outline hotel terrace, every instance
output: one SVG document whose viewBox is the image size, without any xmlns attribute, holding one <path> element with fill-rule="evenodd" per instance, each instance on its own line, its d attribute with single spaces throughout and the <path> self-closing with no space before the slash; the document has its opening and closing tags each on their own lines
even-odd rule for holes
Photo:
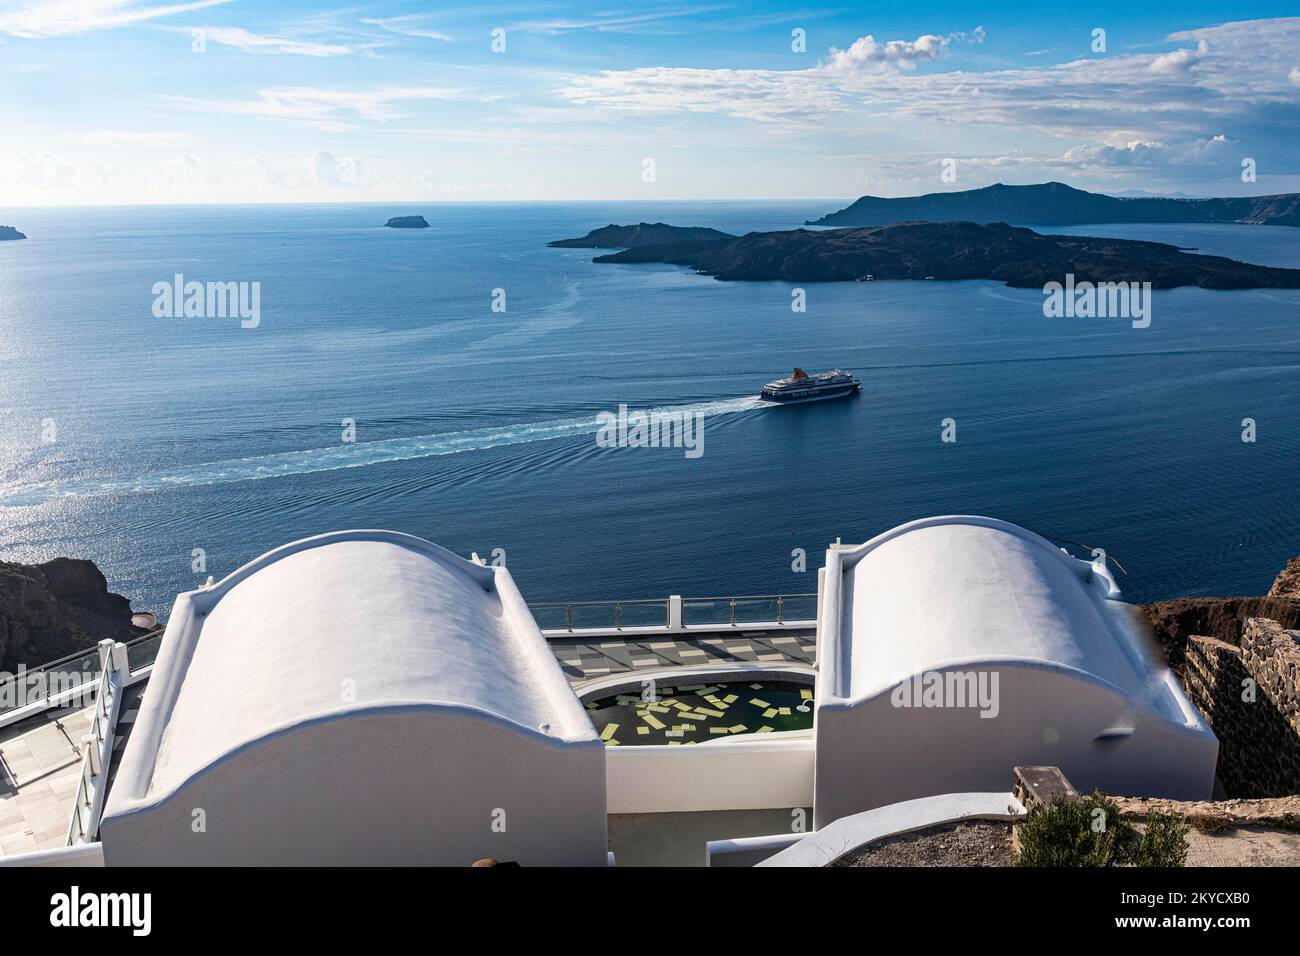
<svg viewBox="0 0 1300 956">
<path fill-rule="evenodd" d="M 1012 820 L 1026 811 L 1011 783 L 1013 767 L 1057 767 L 1077 790 L 1194 801 L 1213 797 L 1219 741 L 1167 667 L 1149 650 L 1137 617 L 1103 563 L 1082 562 L 1030 531 L 990 518 L 951 515 L 907 523 L 858 546 L 832 545 L 813 595 L 529 605 L 506 569 L 463 558 L 419 538 L 386 531 L 341 531 L 287 544 L 176 600 L 165 628 L 128 645 L 104 642 L 90 654 L 29 673 L 35 699 L 0 713 L 0 865 L 286 864 L 468 866 L 484 858 L 533 865 L 821 865 L 872 839 L 959 820 Z M 76 671 L 87 679 L 69 688 L 53 678 Z"/>
</svg>

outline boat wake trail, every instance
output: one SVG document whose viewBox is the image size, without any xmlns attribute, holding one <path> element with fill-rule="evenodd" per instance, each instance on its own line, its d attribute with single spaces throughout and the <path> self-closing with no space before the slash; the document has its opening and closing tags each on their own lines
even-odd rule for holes
<svg viewBox="0 0 1300 956">
<path fill-rule="evenodd" d="M 597 433 L 601 425 L 595 413 L 581 417 L 506 425 L 349 444 L 183 466 L 136 477 L 32 484 L 0 492 L 0 506 L 13 507 L 40 505 L 57 499 L 159 491 L 168 489 L 268 479 L 432 457 Z M 703 414 L 706 424 L 710 418 L 758 409 L 766 404 L 756 397 L 739 398 L 645 409 L 647 413 Z"/>
</svg>

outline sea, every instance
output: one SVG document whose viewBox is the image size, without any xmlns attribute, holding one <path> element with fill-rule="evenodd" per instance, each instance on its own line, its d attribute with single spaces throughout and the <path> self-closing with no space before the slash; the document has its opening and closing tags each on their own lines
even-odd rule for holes
<svg viewBox="0 0 1300 956">
<path fill-rule="evenodd" d="M 177 593 L 222 576 L 276 545 L 333 529 L 384 528 L 420 535 L 458 553 L 505 561 L 529 602 L 812 592 L 829 542 L 860 542 L 911 518 L 962 513 L 997 516 L 1034 530 L 1081 556 L 1104 548 L 1127 600 L 1262 593 L 1300 545 L 1300 291 L 1155 291 L 1148 328 L 1115 318 L 1045 317 L 1042 292 L 987 281 L 808 284 L 720 282 L 678 266 L 593 264 L 593 250 L 547 248 L 547 243 L 611 223 L 655 221 L 735 232 L 791 228 L 838 207 L 836 202 L 367 204 L 0 209 L 0 219 L 31 238 L 0 244 L 0 559 L 35 562 L 63 555 L 93 559 L 135 606 L 165 616 Z M 1069 232 L 1156 240 L 1265 265 L 1300 267 L 1300 230 L 1259 226 L 1115 225 L 1070 228 Z M 673 447 L 611 447 L 598 441 L 600 416 L 621 407 L 702 413 L 705 439 L 698 456 Z M 188 281 L 258 283 L 259 320 L 158 315 L 158 287 Z M 849 368 L 864 382 L 856 398 L 783 407 L 758 402 L 759 388 L 793 369 Z M 426 230 L 385 229 L 390 215 L 425 215 Z"/>
</svg>

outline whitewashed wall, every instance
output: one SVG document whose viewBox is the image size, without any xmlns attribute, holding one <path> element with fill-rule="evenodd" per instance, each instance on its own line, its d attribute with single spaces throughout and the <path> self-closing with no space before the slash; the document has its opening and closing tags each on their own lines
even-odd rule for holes
<svg viewBox="0 0 1300 956">
<path fill-rule="evenodd" d="M 801 736 L 773 734 L 747 740 L 718 741 L 688 746 L 628 746 L 607 749 L 606 758 L 608 812 L 612 814 L 791 808 L 812 806 L 816 742 L 809 733 Z"/>
<path fill-rule="evenodd" d="M 461 710 L 424 705 L 348 714 L 302 725 L 282 735 L 266 738 L 209 766 L 175 791 L 104 819 L 100 832 L 108 865 L 468 865 L 485 856 L 535 866 L 605 866 L 607 859 L 603 746 L 576 746 Z"/>
</svg>

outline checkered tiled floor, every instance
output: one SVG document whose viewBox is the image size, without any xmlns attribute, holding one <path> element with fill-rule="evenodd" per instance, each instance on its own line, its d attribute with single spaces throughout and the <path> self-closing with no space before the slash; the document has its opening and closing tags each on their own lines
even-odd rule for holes
<svg viewBox="0 0 1300 956">
<path fill-rule="evenodd" d="M 630 672 L 643 668 L 749 662 L 789 662 L 810 665 L 815 662 L 815 632 L 811 630 L 763 631 L 729 630 L 725 632 L 703 632 L 675 638 L 659 635 L 643 638 L 564 638 L 550 641 L 552 649 L 571 685 L 610 674 Z"/>
</svg>

